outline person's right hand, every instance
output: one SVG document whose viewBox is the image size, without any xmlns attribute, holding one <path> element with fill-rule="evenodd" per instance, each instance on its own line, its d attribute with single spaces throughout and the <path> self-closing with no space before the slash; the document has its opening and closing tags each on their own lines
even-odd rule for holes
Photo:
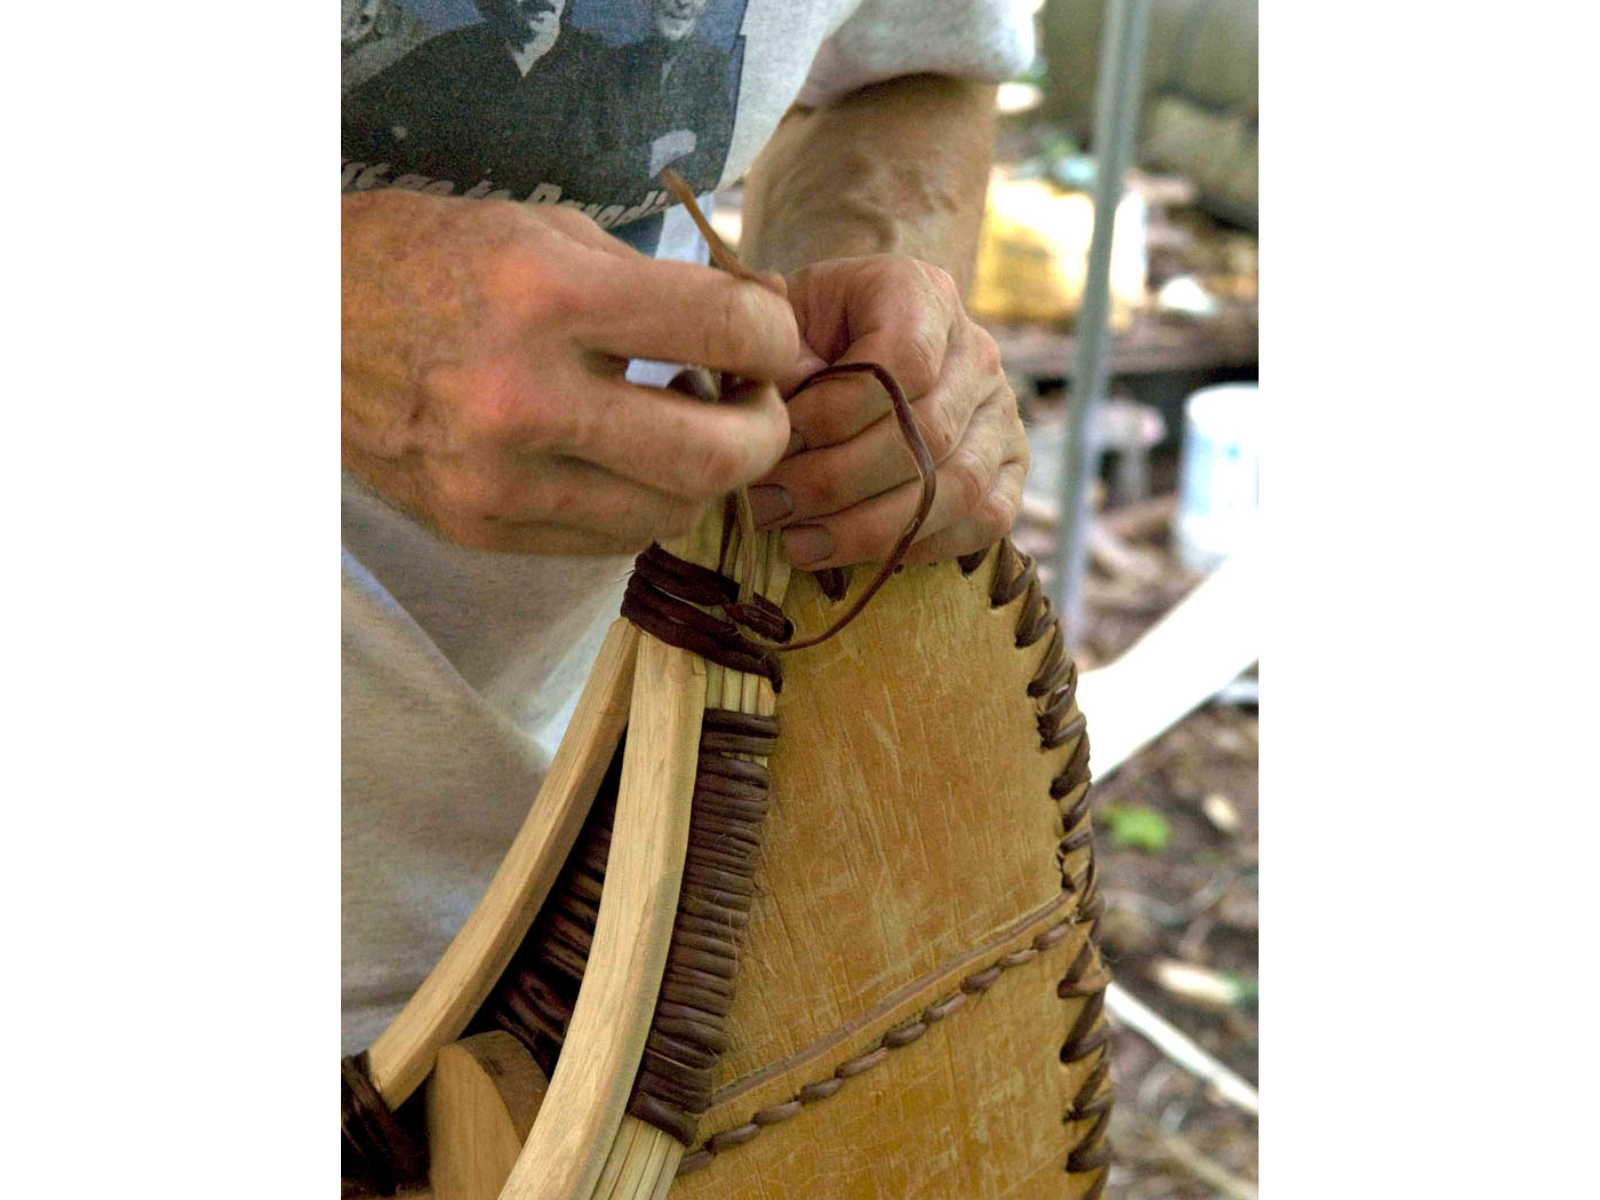
<svg viewBox="0 0 1600 1200">
<path fill-rule="evenodd" d="M 383 190 L 342 196 L 342 455 L 344 466 L 452 541 L 479 549 L 542 554 L 624 554 L 691 529 L 707 504 L 767 473 L 781 458 L 790 435 L 785 407 L 771 383 L 740 385 L 722 404 L 710 405 L 670 391 L 633 385 L 623 377 L 630 357 L 691 363 L 754 379 L 773 380 L 797 360 L 799 341 L 793 310 L 780 295 L 704 266 L 648 259 L 575 210 Z"/>
</svg>

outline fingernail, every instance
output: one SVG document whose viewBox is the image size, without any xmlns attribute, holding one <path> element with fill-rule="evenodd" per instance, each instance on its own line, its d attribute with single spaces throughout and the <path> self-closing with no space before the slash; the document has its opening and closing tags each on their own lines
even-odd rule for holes
<svg viewBox="0 0 1600 1200">
<path fill-rule="evenodd" d="M 805 446 L 804 441 L 799 432 L 792 430 L 784 455 L 785 458 L 789 457 L 804 450 Z"/>
<path fill-rule="evenodd" d="M 834 553 L 835 545 L 832 535 L 826 528 L 818 525 L 803 525 L 786 530 L 783 535 L 783 545 L 786 554 L 795 565 L 804 567 L 829 557 Z"/>
<path fill-rule="evenodd" d="M 785 488 L 775 485 L 758 485 L 750 488 L 748 493 L 754 515 L 758 524 L 767 525 L 778 521 L 792 513 L 795 506 L 792 496 Z"/>
</svg>

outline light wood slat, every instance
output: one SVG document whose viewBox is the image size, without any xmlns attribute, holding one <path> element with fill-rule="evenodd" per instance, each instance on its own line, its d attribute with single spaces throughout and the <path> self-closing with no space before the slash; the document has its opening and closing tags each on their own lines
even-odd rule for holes
<svg viewBox="0 0 1600 1200">
<path fill-rule="evenodd" d="M 569 726 L 529 814 L 481 900 L 412 999 L 369 1050 L 369 1069 L 374 1085 L 391 1109 L 399 1107 L 427 1077 L 441 1048 L 458 1037 L 499 978 L 534 919 L 574 844 L 627 722 L 640 631 L 621 618 L 609 630 Z"/>
</svg>

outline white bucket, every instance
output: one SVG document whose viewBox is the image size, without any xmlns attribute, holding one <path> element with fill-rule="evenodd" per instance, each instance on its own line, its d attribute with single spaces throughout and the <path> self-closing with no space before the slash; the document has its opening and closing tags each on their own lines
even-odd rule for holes
<svg viewBox="0 0 1600 1200">
<path fill-rule="evenodd" d="M 1259 397 L 1256 383 L 1233 383 L 1204 388 L 1190 395 L 1185 403 L 1185 426 L 1180 468 L 1179 505 L 1175 523 L 1175 545 L 1179 558 L 1192 570 L 1209 571 L 1254 540 L 1258 502 L 1258 470 Z"/>
</svg>

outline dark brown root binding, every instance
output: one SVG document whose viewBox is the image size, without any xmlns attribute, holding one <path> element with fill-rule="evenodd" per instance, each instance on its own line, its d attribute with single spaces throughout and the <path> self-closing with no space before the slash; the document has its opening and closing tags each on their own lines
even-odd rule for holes
<svg viewBox="0 0 1600 1200">
<path fill-rule="evenodd" d="M 398 1189 L 422 1185 L 427 1179 L 426 1159 L 379 1094 L 368 1075 L 367 1056 L 364 1052 L 341 1059 L 341 1174 L 344 1193 L 394 1195 Z"/>
<path fill-rule="evenodd" d="M 1061 808 L 1063 835 L 1057 849 L 1064 893 L 1075 896 L 1071 915 L 1024 948 L 963 979 L 959 990 L 826 1079 L 806 1084 L 792 1100 L 758 1111 L 746 1124 L 719 1134 L 684 1158 L 678 1173 L 687 1174 L 837 1091 L 847 1077 L 870 1069 L 1015 967 L 1066 938 L 1073 926 L 1089 922 L 1088 937 L 1056 988 L 1062 1000 L 1083 1002 L 1059 1053 L 1063 1064 L 1096 1060 L 1062 1120 L 1089 1123 L 1064 1162 L 1068 1173 L 1096 1173 L 1085 1200 L 1102 1195 L 1112 1151 L 1106 1136 L 1113 1099 L 1103 996 L 1109 977 L 1098 952 L 1104 900 L 1099 894 L 1088 819 L 1089 749 L 1081 715 L 1071 717 L 1078 675 L 1032 560 L 1005 542 L 957 561 L 969 577 L 994 556 L 989 599 L 994 608 L 1020 603 L 1014 641 L 1020 650 L 1049 639 L 1026 693 L 1034 699 L 1042 748 L 1077 744 L 1049 791 Z M 691 1146 L 698 1118 L 710 1106 L 712 1073 L 728 1044 L 727 1018 L 732 1006 L 742 931 L 748 923 L 762 826 L 771 802 L 767 769 L 736 755 L 770 755 L 775 743 L 776 721 L 722 709 L 705 712 L 683 884 L 664 980 L 628 1112 Z M 527 1046 L 547 1075 L 554 1071 L 590 951 L 609 850 L 623 751 L 619 746 L 586 825 L 528 936 L 468 1032 L 501 1027 Z M 790 635 L 775 628 L 782 614 L 737 604 L 734 581 L 662 553 L 642 556 L 645 621 L 627 614 L 659 638 L 655 625 L 669 625 L 673 645 L 685 626 L 715 650 L 705 656 L 738 669 L 753 669 L 782 685 L 774 656 L 741 640 L 740 625 L 762 637 Z M 425 1177 L 424 1159 L 376 1094 L 358 1058 L 344 1060 L 345 1184 L 388 1195 Z M 731 621 L 692 608 L 693 603 L 721 606 Z M 725 661 L 730 652 L 750 655 L 751 666 Z M 693 617 L 654 602 L 660 597 L 694 613 Z M 1088 848 L 1080 868 L 1071 859 Z"/>
<path fill-rule="evenodd" d="M 1089 743 L 1082 714 L 1067 718 L 1075 703 L 1077 673 L 1051 602 L 1039 583 L 1035 562 L 1004 538 L 993 548 L 959 558 L 960 570 L 969 577 L 993 554 L 994 566 L 990 586 L 990 606 L 1001 607 L 1022 598 L 1014 639 L 1020 650 L 1048 637 L 1047 648 L 1026 691 L 1035 701 L 1042 749 L 1054 749 L 1078 739 L 1072 755 L 1050 785 L 1051 798 L 1063 804 L 1063 837 L 1057 849 L 1065 890 L 1078 893 L 1078 921 L 1091 923 L 1085 944 L 1058 985 L 1057 994 L 1064 1000 L 1084 1001 L 1060 1051 L 1061 1062 L 1072 1065 L 1098 1055 L 1096 1065 L 1072 1101 L 1063 1122 L 1092 1121 L 1065 1162 L 1068 1174 L 1100 1172 L 1085 1198 L 1092 1200 L 1104 1191 L 1112 1149 L 1106 1136 L 1114 1093 L 1109 1083 L 1110 1041 L 1104 1014 L 1104 991 L 1111 978 L 1100 959 L 1099 945 L 1104 899 L 1096 893 L 1097 872 L 1089 822 Z M 1080 880 L 1071 874 L 1070 855 L 1087 848 L 1090 854 Z"/>
<path fill-rule="evenodd" d="M 758 594 L 745 604 L 738 603 L 739 585 L 729 577 L 677 557 L 655 544 L 638 556 L 623 599 L 620 614 L 660 641 L 689 651 L 729 669 L 766 677 L 777 692 L 782 689 L 782 670 L 777 654 L 751 640 L 745 631 L 768 641 L 785 641 L 793 635 L 793 626 L 778 607 Z M 697 605 L 721 607 L 725 617 L 715 616 Z"/>
<path fill-rule="evenodd" d="M 829 601 L 836 602 L 842 599 L 848 592 L 851 579 L 850 569 L 846 567 L 824 568 L 814 573 L 819 588 Z"/>
<path fill-rule="evenodd" d="M 710 1105 L 714 1068 L 728 1045 L 727 1025 L 738 967 L 740 933 L 748 922 L 762 827 L 770 805 L 770 778 L 765 767 L 734 755 L 769 755 L 777 742 L 775 718 L 709 708 L 704 718 L 681 894 L 660 994 L 628 1112 L 687 1144 L 693 1139 L 698 1118 Z M 587 824 L 530 932 L 481 1014 L 482 1023 L 508 1031 L 525 1044 L 547 1073 L 554 1072 L 591 947 L 609 849 L 622 752 L 620 748 Z"/>
</svg>

